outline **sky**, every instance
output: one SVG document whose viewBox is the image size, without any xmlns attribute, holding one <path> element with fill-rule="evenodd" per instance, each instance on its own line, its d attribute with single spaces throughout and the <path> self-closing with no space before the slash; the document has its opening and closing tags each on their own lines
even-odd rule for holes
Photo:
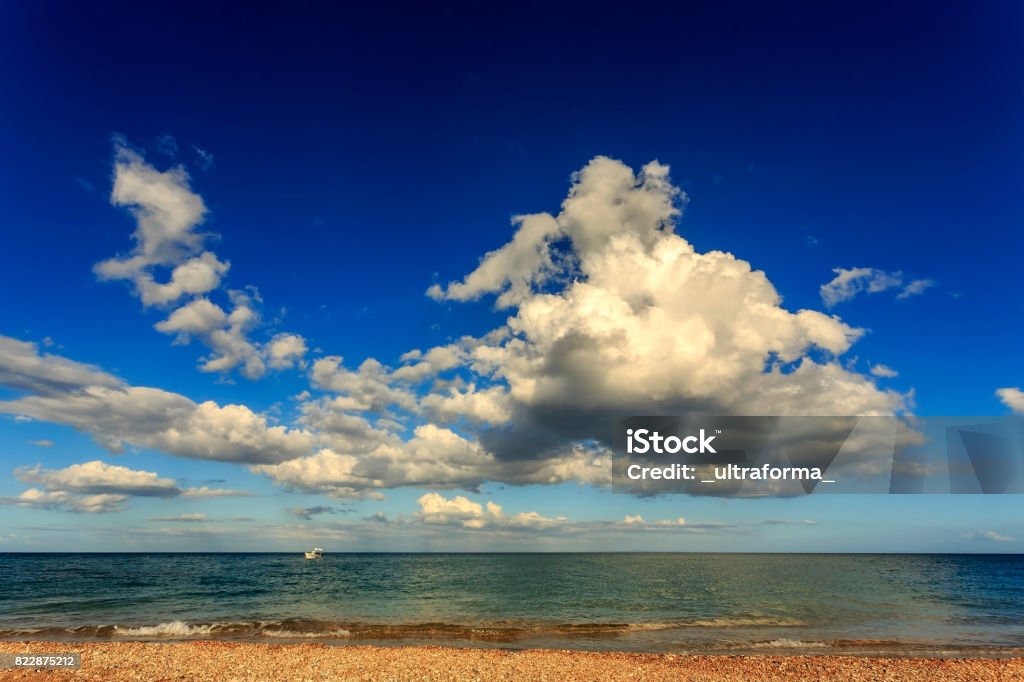
<svg viewBox="0 0 1024 682">
<path fill-rule="evenodd" d="M 298 551 L 313 543 L 332 551 L 1024 551 L 1017 496 L 811 496 L 778 500 L 613 494 L 607 446 L 611 416 L 636 414 L 1004 415 L 1024 412 L 1020 279 L 1024 121 L 1022 7 L 1010 2 L 929 4 L 799 3 L 785 10 L 756 3 L 696 3 L 628 10 L 549 4 L 273 8 L 44 2 L 3 4 L 0 13 L 0 462 L 0 551 Z"/>
</svg>

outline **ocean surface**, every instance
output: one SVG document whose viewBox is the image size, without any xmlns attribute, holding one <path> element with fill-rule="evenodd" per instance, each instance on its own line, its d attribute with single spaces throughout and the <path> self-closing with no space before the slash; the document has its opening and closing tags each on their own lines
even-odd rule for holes
<svg viewBox="0 0 1024 682">
<path fill-rule="evenodd" d="M 327 554 L 323 560 L 306 560 L 300 554 L 10 554 L 0 554 L 0 639 L 121 640 L 218 639 L 252 641 L 321 641 L 333 644 L 445 644 L 457 646 L 535 647 L 694 653 L 811 653 L 1024 656 L 1024 556 L 988 555 L 581 554 Z"/>
</svg>

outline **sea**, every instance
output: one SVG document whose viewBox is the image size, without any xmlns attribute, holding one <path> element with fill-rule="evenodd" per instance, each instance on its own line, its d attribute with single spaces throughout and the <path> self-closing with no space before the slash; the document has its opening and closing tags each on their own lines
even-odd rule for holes
<svg viewBox="0 0 1024 682">
<path fill-rule="evenodd" d="M 333 645 L 367 644 L 388 645 L 436 644 L 462 646 L 630 651 L 693 654 L 779 653 L 920 656 L 1024 656 L 1024 555 L 592 553 L 389 554 L 327 553 L 322 560 L 306 560 L 301 553 L 0 553 L 0 639 L 84 641 L 158 640 L 317 641 Z"/>
</svg>

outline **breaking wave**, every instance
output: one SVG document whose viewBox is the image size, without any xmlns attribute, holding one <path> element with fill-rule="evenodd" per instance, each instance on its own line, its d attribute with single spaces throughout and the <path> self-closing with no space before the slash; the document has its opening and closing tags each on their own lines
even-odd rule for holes
<svg viewBox="0 0 1024 682">
<path fill-rule="evenodd" d="M 264 638 L 285 639 L 440 640 L 461 640 L 511 642 L 531 638 L 555 637 L 574 638 L 613 637 L 633 633 L 692 628 L 716 628 L 801 625 L 798 620 L 756 617 L 744 617 L 633 623 L 551 623 L 500 621 L 477 624 L 465 624 L 438 622 L 404 623 L 389 623 L 344 622 L 302 619 L 192 623 L 181 620 L 172 620 L 155 624 L 126 624 L 14 629 L 0 629 L 0 638 L 119 639 L 226 639 L 249 640 Z"/>
</svg>

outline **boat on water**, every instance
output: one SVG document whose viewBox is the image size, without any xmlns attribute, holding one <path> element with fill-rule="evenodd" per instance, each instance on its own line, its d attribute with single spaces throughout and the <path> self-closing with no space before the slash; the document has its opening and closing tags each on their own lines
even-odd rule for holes
<svg viewBox="0 0 1024 682">
<path fill-rule="evenodd" d="M 314 547 L 313 551 L 308 551 L 304 553 L 306 559 L 323 559 L 323 548 Z"/>
</svg>

